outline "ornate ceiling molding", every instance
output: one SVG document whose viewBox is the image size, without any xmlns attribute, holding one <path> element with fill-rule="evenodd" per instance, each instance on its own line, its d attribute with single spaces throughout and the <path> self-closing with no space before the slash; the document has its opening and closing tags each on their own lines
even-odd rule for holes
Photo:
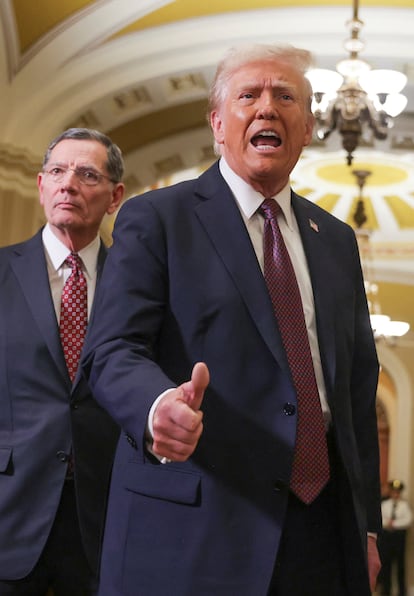
<svg viewBox="0 0 414 596">
<path fill-rule="evenodd" d="M 33 155 L 24 149 L 14 147 L 0 143 L 0 188 L 17 190 L 24 195 L 30 197 L 37 197 L 36 178 L 41 166 L 42 159 Z"/>
</svg>

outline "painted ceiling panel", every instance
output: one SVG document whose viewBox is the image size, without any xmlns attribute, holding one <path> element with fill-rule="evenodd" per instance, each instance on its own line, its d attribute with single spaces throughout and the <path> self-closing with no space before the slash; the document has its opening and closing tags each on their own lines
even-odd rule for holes
<svg viewBox="0 0 414 596">
<path fill-rule="evenodd" d="M 196 2 L 192 0 L 176 0 L 169 4 L 128 25 L 112 37 L 117 37 L 144 29 L 163 25 L 185 19 L 201 17 L 216 14 L 222 14 L 232 12 L 270 8 L 300 6 L 306 7 L 313 6 L 352 6 L 352 2 L 348 0 L 254 0 L 209 0 L 209 2 Z M 398 0 L 394 2 L 387 0 L 363 0 L 363 6 L 373 6 L 414 7 L 414 0 Z"/>
<path fill-rule="evenodd" d="M 286 0 L 209 0 L 209 2 L 196 2 L 193 0 L 176 0 L 129 25 L 120 31 L 116 36 L 118 36 L 147 28 L 158 26 L 184 19 L 201 17 L 216 14 L 222 14 L 230 12 L 235 12 L 243 10 L 256 10 L 264 8 L 270 8 L 292 6 L 333 5 L 345 5 L 349 4 L 349 0 L 338 0 L 334 1 L 326 0 L 320 0 L 316 3 L 309 0 L 296 1 Z"/>
<path fill-rule="evenodd" d="M 240 11 L 298 6 L 308 7 L 329 6 L 352 6 L 351 0 L 226 0 L 209 0 L 209 2 L 200 2 L 193 0 L 176 0 L 163 7 L 150 13 L 144 17 L 129 24 L 113 35 L 109 39 L 120 37 L 126 34 L 186 19 Z M 102 0 L 38 0 L 34 2 L 27 0 L 11 0 L 20 42 L 20 50 L 22 54 L 53 28 L 83 9 L 94 4 L 101 4 Z M 360 3 L 361 7 L 375 6 L 414 7 L 414 0 L 364 0 Z"/>
<path fill-rule="evenodd" d="M 20 51 L 23 53 L 50 30 L 66 19 L 87 6 L 95 3 L 95 0 L 38 0 L 34 1 L 28 0 L 12 0 L 15 16 L 17 29 L 20 42 Z"/>
<path fill-rule="evenodd" d="M 396 220 L 401 228 L 405 229 L 414 228 L 414 211 L 413 207 L 407 204 L 408 203 L 398 196 L 392 195 L 394 196 L 385 196 L 384 198 L 393 213 Z"/>
</svg>

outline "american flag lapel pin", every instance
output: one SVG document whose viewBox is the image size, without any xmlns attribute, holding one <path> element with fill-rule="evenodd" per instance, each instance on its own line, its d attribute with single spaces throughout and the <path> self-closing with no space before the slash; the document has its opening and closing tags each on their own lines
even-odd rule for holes
<svg viewBox="0 0 414 596">
<path fill-rule="evenodd" d="M 312 229 L 316 232 L 319 232 L 319 228 L 317 223 L 316 223 L 311 219 L 309 219 L 309 224 Z"/>
</svg>

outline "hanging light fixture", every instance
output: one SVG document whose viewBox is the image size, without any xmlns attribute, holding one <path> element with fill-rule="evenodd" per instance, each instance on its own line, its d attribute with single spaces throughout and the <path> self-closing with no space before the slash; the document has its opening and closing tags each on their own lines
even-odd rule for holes
<svg viewBox="0 0 414 596">
<path fill-rule="evenodd" d="M 344 46 L 349 53 L 349 58 L 340 61 L 336 67 L 336 71 L 325 69 L 313 69 L 308 71 L 307 75 L 314 93 L 313 108 L 316 121 L 316 133 L 319 139 L 324 140 L 336 129 L 342 136 L 342 145 L 347 153 L 347 164 L 352 165 L 354 150 L 359 146 L 364 127 L 370 127 L 375 138 L 382 140 L 387 137 L 388 130 L 393 124 L 392 119 L 403 111 L 407 103 L 407 98 L 400 93 L 407 83 L 407 77 L 401 72 L 383 69 L 372 70 L 370 64 L 359 58 L 359 54 L 366 46 L 359 36 L 363 24 L 358 15 L 359 1 L 353 0 L 353 17 L 347 24 L 350 30 L 350 38 L 345 41 Z"/>
<path fill-rule="evenodd" d="M 392 342 L 395 338 L 403 336 L 409 331 L 410 327 L 409 323 L 402 321 L 397 321 L 391 320 L 391 317 L 382 313 L 379 298 L 379 289 L 378 285 L 372 278 L 372 262 L 373 260 L 372 247 L 370 242 L 371 230 L 363 227 L 367 220 L 363 192 L 367 179 L 372 173 L 368 170 L 361 170 L 352 170 L 352 172 L 356 178 L 359 189 L 359 194 L 355 210 L 353 216 L 354 228 L 358 243 L 361 256 L 361 260 L 364 277 L 364 281 L 370 314 L 371 326 L 376 340 L 385 339 Z"/>
</svg>

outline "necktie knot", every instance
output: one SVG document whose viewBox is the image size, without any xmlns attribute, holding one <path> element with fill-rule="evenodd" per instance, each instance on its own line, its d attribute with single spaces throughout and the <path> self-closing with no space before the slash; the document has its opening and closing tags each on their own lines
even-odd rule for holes
<svg viewBox="0 0 414 596">
<path fill-rule="evenodd" d="M 276 200 L 270 198 L 264 200 L 259 208 L 264 218 L 267 220 L 277 219 L 277 217 L 281 209 L 279 205 Z"/>
<path fill-rule="evenodd" d="M 65 258 L 65 263 L 71 267 L 72 271 L 73 272 L 82 270 L 82 261 L 80 257 L 77 253 L 70 253 L 66 259 Z"/>
</svg>

